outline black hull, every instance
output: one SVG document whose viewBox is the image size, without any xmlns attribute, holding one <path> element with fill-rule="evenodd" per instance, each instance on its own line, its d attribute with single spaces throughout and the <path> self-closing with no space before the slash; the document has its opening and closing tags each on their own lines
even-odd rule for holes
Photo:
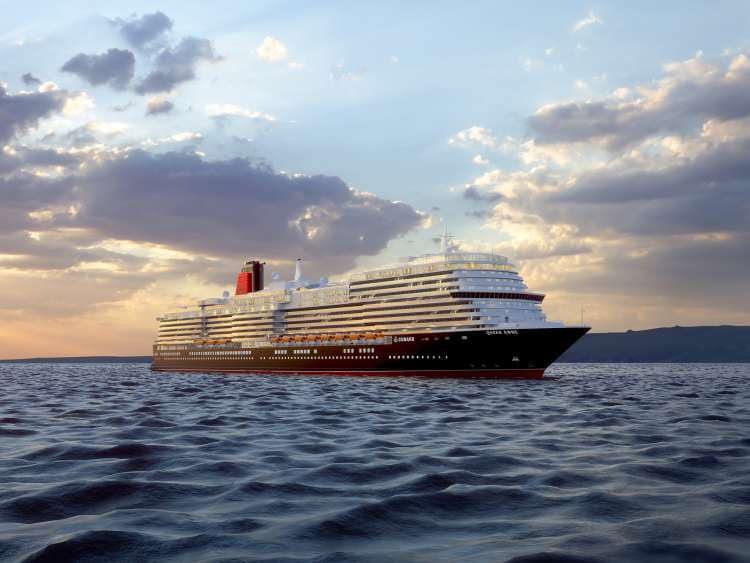
<svg viewBox="0 0 750 563">
<path fill-rule="evenodd" d="M 584 334 L 588 331 L 589 327 L 562 327 L 557 328 L 509 329 L 439 333 L 406 333 L 390 338 L 390 343 L 317 344 L 304 343 L 282 346 L 271 346 L 248 349 L 229 346 L 186 346 L 181 349 L 163 351 L 154 346 L 154 361 L 151 369 L 158 371 L 177 371 L 341 375 L 407 375 L 411 376 L 450 377 L 541 378 L 545 369 Z"/>
</svg>

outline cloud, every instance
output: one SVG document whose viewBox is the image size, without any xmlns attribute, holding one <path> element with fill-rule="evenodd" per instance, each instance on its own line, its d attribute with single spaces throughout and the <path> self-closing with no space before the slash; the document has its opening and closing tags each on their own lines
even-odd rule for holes
<svg viewBox="0 0 750 563">
<path fill-rule="evenodd" d="M 510 173 L 491 171 L 477 178 L 465 191 L 464 196 L 475 201 L 499 202 L 496 211 L 499 229 L 508 231 L 505 221 L 571 226 L 574 232 L 573 237 L 595 237 L 601 239 L 619 239 L 623 237 L 721 236 L 731 238 L 746 237 L 750 245 L 750 193 L 746 187 L 750 182 L 750 137 L 708 143 L 689 158 L 678 155 L 661 154 L 653 159 L 635 160 L 628 155 L 619 160 L 596 164 L 582 170 L 562 169 L 552 172 L 542 167 L 529 172 L 521 171 Z"/>
<path fill-rule="evenodd" d="M 691 159 L 675 159 L 655 170 L 649 167 L 603 168 L 591 171 L 577 178 L 567 189 L 549 194 L 544 198 L 555 211 L 549 218 L 574 223 L 586 231 L 595 232 L 613 231 L 636 236 L 647 235 L 700 234 L 743 232 L 750 238 L 750 193 L 747 188 L 750 183 L 750 138 L 723 143 L 707 148 Z"/>
<path fill-rule="evenodd" d="M 61 67 L 61 71 L 76 74 L 93 86 L 107 84 L 115 89 L 121 90 L 127 87 L 134 74 L 135 64 L 135 57 L 131 51 L 112 48 L 105 53 L 98 55 L 91 55 L 80 53 L 69 60 Z"/>
<path fill-rule="evenodd" d="M 285 44 L 278 39 L 270 36 L 267 36 L 256 50 L 256 54 L 259 59 L 264 61 L 273 63 L 282 61 L 288 58 L 288 50 Z"/>
<path fill-rule="evenodd" d="M 311 261 L 310 271 L 333 274 L 350 269 L 358 256 L 380 252 L 389 241 L 423 224 L 425 216 L 406 204 L 352 189 L 337 177 L 282 174 L 243 159 L 208 161 L 192 152 L 151 153 L 141 150 L 110 151 L 60 150 L 6 147 L 0 154 L 0 288 L 5 297 L 0 307 L 5 316 L 33 313 L 55 318 L 75 316 L 125 301 L 157 281 L 179 280 L 182 288 L 188 275 L 199 284 L 230 284 L 237 261 L 248 255 L 263 255 L 276 264 L 290 263 L 300 255 Z M 182 132 L 160 139 L 156 144 L 201 141 L 200 133 Z M 59 291 L 29 298 L 42 287 L 40 273 L 49 285 L 63 284 Z M 99 122 L 86 128 L 116 133 L 120 128 Z M 53 174 L 38 174 L 46 168 L 55 170 Z"/>
<path fill-rule="evenodd" d="M 151 153 L 141 150 L 90 154 L 78 152 L 69 159 L 63 154 L 33 154 L 38 163 L 66 164 L 64 172 L 48 177 L 22 172 L 19 166 L 8 167 L 9 176 L 0 175 L 0 235 L 5 235 L 0 253 L 21 256 L 13 261 L 18 269 L 42 262 L 46 255 L 24 232 L 43 232 L 49 238 L 63 230 L 76 230 L 92 241 L 123 240 L 139 244 L 156 244 L 193 255 L 237 259 L 252 253 L 274 260 L 293 260 L 300 255 L 335 273 L 350 269 L 358 256 L 379 253 L 389 241 L 422 224 L 426 216 L 404 203 L 394 202 L 351 188 L 337 177 L 281 174 L 264 165 L 254 165 L 244 159 L 209 161 L 192 152 Z M 159 140 L 157 144 L 200 141 L 200 134 L 184 131 Z M 98 261 L 72 250 L 60 255 L 60 267 L 69 267 L 77 255 L 88 261 Z"/>
<path fill-rule="evenodd" d="M 586 28 L 596 24 L 603 24 L 602 20 L 592 11 L 589 11 L 587 15 L 583 18 L 575 23 L 572 29 L 573 32 L 578 32 Z"/>
<path fill-rule="evenodd" d="M 480 154 L 476 154 L 472 159 L 473 164 L 481 165 L 485 165 L 489 164 L 489 160 Z"/>
<path fill-rule="evenodd" d="M 506 151 L 514 149 L 516 144 L 513 138 L 507 137 L 501 140 L 497 138 L 489 128 L 478 126 L 472 126 L 455 134 L 448 139 L 448 144 L 469 148 L 483 148 L 500 151 Z"/>
<path fill-rule="evenodd" d="M 37 175 L 31 172 L 14 170 L 11 176 L 0 176 L 0 235 L 7 235 L 27 230 L 32 230 L 36 227 L 35 222 L 31 214 L 61 208 L 68 208 L 71 193 L 74 187 L 72 181 L 66 178 L 51 178 Z M 24 163 L 15 169 L 24 167 Z M 1 254 L 9 253 L 5 249 Z"/>
<path fill-rule="evenodd" d="M 705 119 L 732 120 L 750 115 L 750 59 L 744 53 L 732 59 L 726 68 L 704 62 L 700 57 L 665 65 L 665 76 L 653 86 L 640 86 L 632 90 L 617 90 L 611 97 L 592 101 L 554 103 L 541 107 L 527 122 L 537 144 L 569 143 L 595 141 L 612 150 L 617 150 L 657 134 L 667 132 L 685 132 L 702 124 Z"/>
<path fill-rule="evenodd" d="M 503 196 L 499 193 L 493 192 L 482 191 L 475 186 L 469 186 L 464 189 L 463 197 L 474 201 L 495 202 L 501 200 Z"/>
<path fill-rule="evenodd" d="M 4 144 L 15 136 L 37 126 L 38 122 L 42 119 L 64 110 L 66 103 L 72 96 L 64 90 L 52 89 L 30 93 L 23 92 L 15 95 L 9 94 L 4 85 L 0 82 L 0 145 Z"/>
<path fill-rule="evenodd" d="M 154 68 L 136 87 L 136 93 L 143 94 L 165 92 L 171 91 L 180 84 L 194 79 L 196 67 L 200 62 L 217 62 L 223 59 L 216 53 L 211 41 L 201 38 L 190 37 L 182 39 L 176 47 L 161 49 L 154 62 Z"/>
<path fill-rule="evenodd" d="M 163 98 L 153 97 L 148 100 L 147 104 L 147 108 L 146 115 L 154 115 L 163 114 L 171 112 L 174 108 L 174 104 L 170 100 Z"/>
<path fill-rule="evenodd" d="M 30 73 L 24 73 L 21 77 L 24 84 L 28 86 L 38 86 L 42 84 L 42 81 Z"/>
<path fill-rule="evenodd" d="M 62 141 L 74 147 L 83 147 L 95 145 L 103 141 L 110 141 L 124 133 L 132 127 L 131 123 L 112 121 L 108 122 L 102 121 L 90 121 L 57 137 Z M 107 148 L 102 145 L 102 150 L 106 152 Z"/>
<path fill-rule="evenodd" d="M 63 107 L 63 115 L 70 117 L 80 116 L 94 109 L 95 107 L 95 103 L 92 97 L 87 92 L 74 92 L 67 95 Z"/>
<path fill-rule="evenodd" d="M 354 68 L 350 66 L 344 61 L 339 61 L 333 68 L 329 74 L 330 77 L 335 80 L 352 81 L 356 81 L 363 77 L 364 69 L 360 68 Z"/>
<path fill-rule="evenodd" d="M 524 274 L 531 284 L 575 302 L 582 299 L 597 305 L 600 323 L 624 327 L 616 320 L 637 302 L 640 316 L 630 317 L 625 328 L 664 322 L 672 324 L 689 320 L 739 319 L 738 310 L 745 310 L 750 250 L 750 67 L 746 55 L 737 55 L 728 62 L 710 63 L 697 56 L 686 61 L 665 65 L 663 76 L 653 83 L 622 88 L 608 97 L 585 102 L 559 101 L 540 108 L 529 118 L 530 139 L 514 144 L 519 170 L 492 170 L 480 175 L 467 185 L 464 196 L 486 207 L 470 214 L 483 222 L 481 227 L 503 233 L 505 253 L 525 260 Z M 454 144 L 490 147 L 497 145 L 495 136 L 481 128 L 455 137 Z"/>
<path fill-rule="evenodd" d="M 25 169 L 29 170 L 42 168 L 55 167 L 68 167 L 76 164 L 81 160 L 75 155 L 58 150 L 49 148 L 33 148 L 23 147 L 13 148 L 7 146 L 0 150 L 0 175 L 6 174 L 21 169 Z"/>
<path fill-rule="evenodd" d="M 746 280 L 750 278 L 750 263 L 745 258 L 750 247 L 745 239 L 736 238 L 721 240 L 707 238 L 703 239 L 647 239 L 639 241 L 629 241 L 603 250 L 599 244 L 596 253 L 559 260 L 560 268 L 554 267 L 546 279 L 545 291 L 577 295 L 571 299 L 597 303 L 608 315 L 619 314 L 629 315 L 622 327 L 684 324 L 683 318 L 695 311 L 692 321 L 696 324 L 717 324 L 732 319 L 738 324 L 747 324 Z M 609 302 L 630 299 L 630 306 L 620 311 L 607 310 Z M 658 317 L 641 319 L 651 309 L 658 309 Z"/>
<path fill-rule="evenodd" d="M 119 19 L 114 20 L 113 24 L 117 26 L 123 37 L 134 47 L 141 48 L 150 43 L 172 28 L 173 22 L 170 18 L 160 11 L 157 11 L 151 14 L 145 14 L 140 17 L 134 16 L 127 20 Z"/>
<path fill-rule="evenodd" d="M 173 134 L 156 140 L 148 139 L 142 142 L 142 146 L 156 146 L 164 144 L 190 142 L 199 142 L 203 140 L 203 134 L 186 131 Z"/>
<path fill-rule="evenodd" d="M 231 104 L 210 104 L 206 106 L 206 112 L 211 118 L 221 119 L 231 117 L 240 117 L 265 121 L 272 122 L 276 121 L 275 117 L 264 112 L 244 108 Z"/>
<path fill-rule="evenodd" d="M 136 104 L 132 101 L 131 101 L 124 104 L 116 105 L 111 107 L 111 110 L 115 112 L 122 112 L 126 111 L 135 105 Z"/>
<path fill-rule="evenodd" d="M 77 212 L 74 219 L 64 221 L 65 225 L 93 229 L 103 237 L 156 243 L 198 254 L 221 256 L 240 256 L 254 253 L 277 259 L 293 259 L 298 256 L 326 260 L 339 271 L 349 268 L 358 255 L 378 253 L 392 239 L 419 225 L 424 217 L 406 204 L 386 200 L 350 188 L 338 178 L 325 176 L 291 176 L 277 173 L 264 166 L 253 166 L 246 160 L 206 161 L 194 154 L 180 153 L 152 154 L 142 151 L 133 151 L 126 156 L 91 165 L 75 178 Z"/>
<path fill-rule="evenodd" d="M 492 212 L 488 210 L 475 210 L 471 211 L 468 211 L 464 213 L 468 217 L 476 219 L 486 219 L 492 216 Z"/>
</svg>

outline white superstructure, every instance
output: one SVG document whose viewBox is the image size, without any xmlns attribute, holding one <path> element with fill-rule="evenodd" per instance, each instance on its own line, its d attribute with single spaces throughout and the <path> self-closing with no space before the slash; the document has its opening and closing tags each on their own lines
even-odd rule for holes
<svg viewBox="0 0 750 563">
<path fill-rule="evenodd" d="M 283 336 L 361 333 L 399 334 L 406 332 L 437 332 L 562 326 L 548 321 L 541 308 L 542 294 L 529 291 L 515 267 L 505 257 L 487 253 L 452 252 L 445 243 L 440 253 L 407 258 L 398 263 L 356 273 L 344 281 L 330 282 L 325 279 L 312 283 L 303 278 L 301 261 L 297 262 L 294 281 L 274 281 L 260 291 L 231 297 L 203 300 L 189 310 L 166 314 L 158 318 L 160 323 L 157 345 L 185 344 L 204 339 L 224 339 L 250 346 L 268 343 L 271 338 Z"/>
</svg>

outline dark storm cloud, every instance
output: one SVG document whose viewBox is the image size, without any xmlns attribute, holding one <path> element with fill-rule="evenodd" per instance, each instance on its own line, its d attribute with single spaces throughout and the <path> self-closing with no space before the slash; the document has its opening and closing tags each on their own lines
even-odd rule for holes
<svg viewBox="0 0 750 563">
<path fill-rule="evenodd" d="M 173 20 L 160 11 L 150 14 L 145 14 L 139 17 L 132 17 L 128 20 L 116 19 L 112 23 L 119 28 L 120 33 L 132 46 L 140 48 L 153 41 L 163 34 L 171 29 L 173 25 Z"/>
<path fill-rule="evenodd" d="M 60 90 L 56 90 L 43 92 L 25 93 L 14 95 L 9 94 L 2 83 L 0 83 L 0 146 L 16 135 L 36 126 L 39 120 L 61 110 L 67 98 L 67 92 Z"/>
<path fill-rule="evenodd" d="M 154 68 L 136 87 L 136 91 L 140 94 L 168 92 L 180 84 L 195 79 L 195 68 L 199 62 L 216 62 L 222 59 L 215 51 L 212 42 L 206 39 L 190 37 L 183 39 L 178 45 L 172 48 L 166 48 L 159 52 L 154 62 Z"/>
<path fill-rule="evenodd" d="M 463 197 L 470 200 L 480 202 L 496 202 L 502 199 L 502 195 L 495 192 L 488 192 L 479 190 L 476 186 L 468 186 L 463 193 Z"/>
<path fill-rule="evenodd" d="M 205 161 L 193 154 L 181 153 L 152 154 L 135 150 L 125 158 L 107 161 L 92 167 L 76 179 L 81 207 L 74 221 L 77 226 L 94 229 L 107 237 L 164 244 L 195 253 L 225 256 L 242 256 L 255 253 L 280 259 L 293 259 L 299 256 L 329 259 L 339 271 L 350 267 L 358 255 L 378 253 L 392 239 L 420 224 L 422 216 L 407 204 L 388 201 L 374 196 L 353 191 L 339 178 L 326 176 L 294 177 L 276 173 L 268 167 L 251 165 L 247 160 Z"/>
<path fill-rule="evenodd" d="M 24 73 L 21 77 L 24 84 L 28 86 L 39 86 L 42 82 L 41 80 L 34 76 L 30 73 Z"/>
<path fill-rule="evenodd" d="M 174 105 L 171 101 L 167 100 L 148 100 L 147 106 L 146 115 L 155 115 L 169 113 L 174 109 Z"/>
<path fill-rule="evenodd" d="M 131 51 L 112 48 L 105 53 L 98 55 L 80 53 L 68 61 L 61 67 L 61 71 L 75 74 L 82 78 L 92 85 L 107 84 L 116 89 L 125 89 L 134 75 L 135 63 L 135 57 Z"/>
<path fill-rule="evenodd" d="M 617 150 L 655 134 L 686 131 L 708 119 L 729 120 L 750 115 L 750 62 L 742 55 L 730 63 L 728 71 L 693 60 L 667 67 L 667 77 L 644 99 L 635 101 L 616 98 L 595 101 L 558 103 L 543 108 L 527 119 L 527 123 L 537 144 L 565 143 L 598 140 L 610 149 Z"/>
</svg>

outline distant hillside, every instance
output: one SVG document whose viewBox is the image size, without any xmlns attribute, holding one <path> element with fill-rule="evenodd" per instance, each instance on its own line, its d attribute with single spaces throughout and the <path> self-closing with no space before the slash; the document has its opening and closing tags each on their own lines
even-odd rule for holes
<svg viewBox="0 0 750 563">
<path fill-rule="evenodd" d="M 30 358 L 20 359 L 0 360 L 0 363 L 149 363 L 153 360 L 151 356 L 85 356 L 87 357 Z"/>
<path fill-rule="evenodd" d="M 599 333 L 587 334 L 564 354 L 558 361 L 563 362 L 740 362 L 750 362 L 750 326 L 712 326 L 684 327 L 676 326 L 669 328 L 660 328 L 638 331 L 629 331 L 622 333 Z"/>
</svg>

